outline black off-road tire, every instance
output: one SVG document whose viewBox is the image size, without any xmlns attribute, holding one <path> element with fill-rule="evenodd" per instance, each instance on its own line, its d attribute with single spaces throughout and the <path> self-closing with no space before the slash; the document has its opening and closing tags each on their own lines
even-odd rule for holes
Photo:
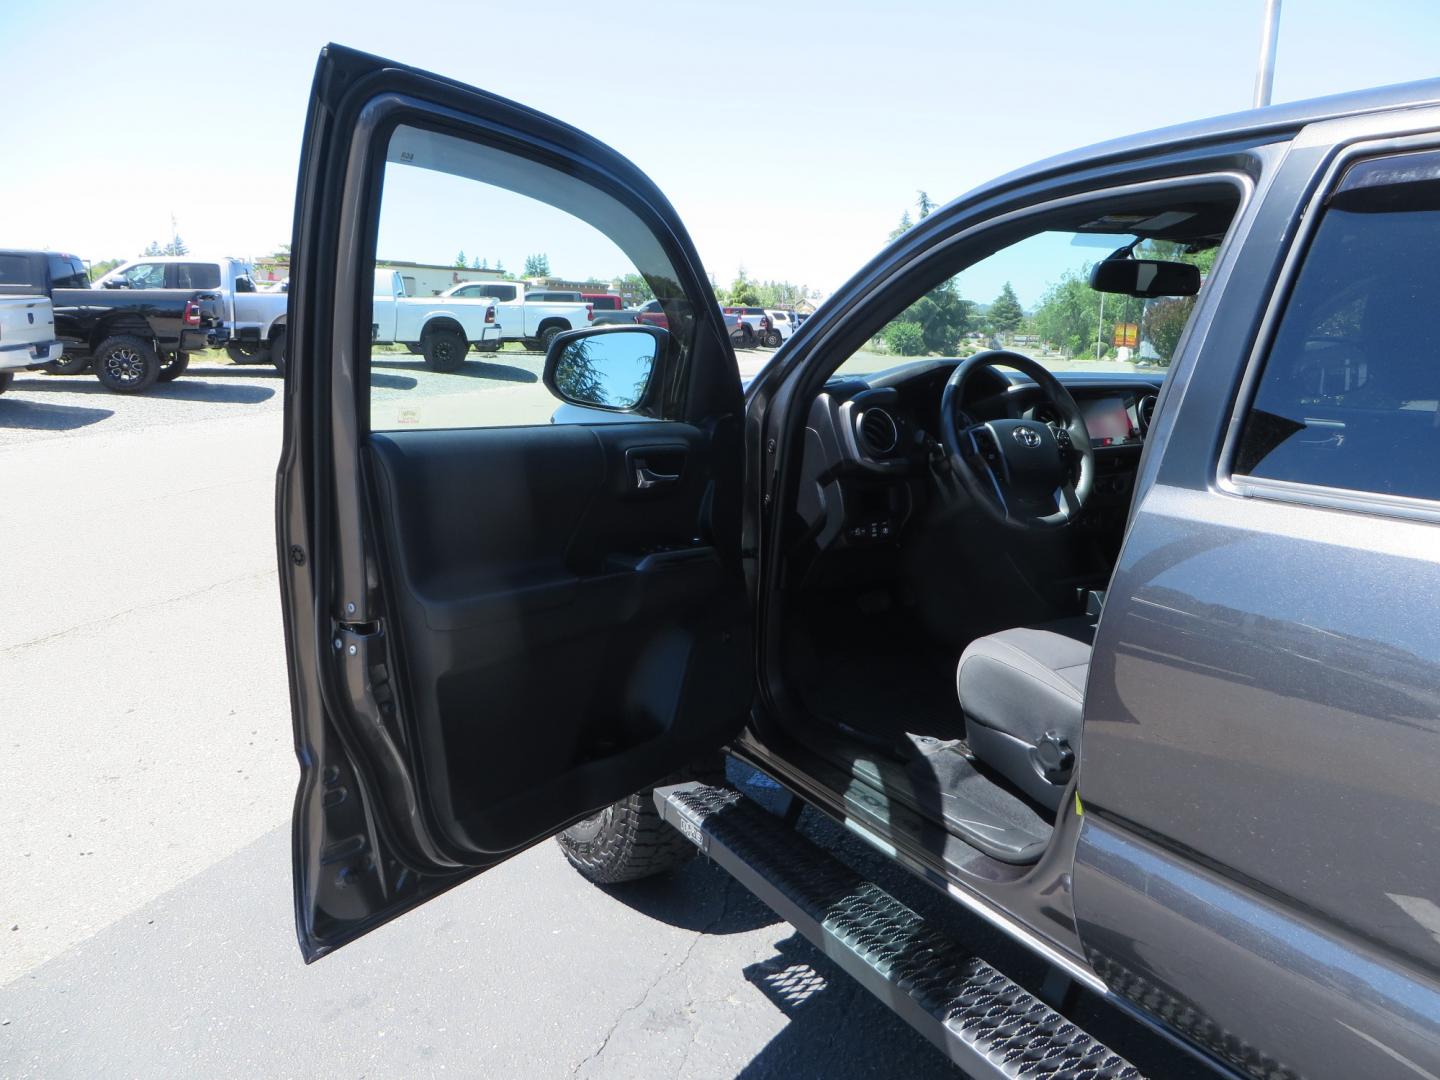
<svg viewBox="0 0 1440 1080">
<path fill-rule="evenodd" d="M 82 374 L 90 369 L 93 359 L 90 355 L 82 353 L 78 355 L 66 352 L 57 360 L 45 364 L 43 370 L 50 374 L 67 376 Z"/>
<path fill-rule="evenodd" d="M 270 359 L 270 352 L 268 344 L 256 341 L 251 343 L 237 342 L 226 343 L 225 350 L 230 360 L 238 365 L 262 364 Z"/>
<path fill-rule="evenodd" d="M 406 343 L 405 347 L 408 352 L 413 355 L 423 355 L 423 350 L 419 343 Z"/>
<path fill-rule="evenodd" d="M 778 348 L 782 342 L 782 338 L 779 332 L 775 330 L 771 330 L 764 336 L 763 343 L 766 347 L 773 348 Z"/>
<path fill-rule="evenodd" d="M 612 884 L 645 878 L 672 870 L 684 864 L 694 856 L 697 848 L 661 818 L 652 800 L 651 791 L 647 790 L 628 797 L 577 823 L 557 836 L 557 841 L 568 861 L 589 881 L 599 884 Z"/>
<path fill-rule="evenodd" d="M 286 329 L 282 327 L 276 330 L 269 341 L 269 360 L 282 377 L 286 373 L 288 361 L 288 334 Z"/>
<path fill-rule="evenodd" d="M 552 325 L 541 330 L 538 339 L 538 346 L 540 351 L 548 354 L 549 347 L 554 338 L 565 331 L 564 327 Z"/>
<path fill-rule="evenodd" d="M 190 353 L 178 352 L 169 355 L 163 363 L 157 379 L 161 383 L 168 383 L 179 377 L 187 370 L 191 357 Z"/>
<path fill-rule="evenodd" d="M 427 332 L 421 343 L 426 364 L 432 370 L 438 372 L 449 372 L 457 370 L 464 361 L 469 344 L 459 331 L 441 329 Z"/>
<path fill-rule="evenodd" d="M 143 392 L 153 386 L 160 374 L 161 362 L 158 354 L 149 342 L 137 336 L 121 334 L 110 337 L 101 342 L 94 352 L 93 371 L 100 383 L 112 392 L 126 394 Z"/>
<path fill-rule="evenodd" d="M 0 372 L 0 394 L 4 394 L 10 387 L 14 378 L 14 371 Z"/>
</svg>

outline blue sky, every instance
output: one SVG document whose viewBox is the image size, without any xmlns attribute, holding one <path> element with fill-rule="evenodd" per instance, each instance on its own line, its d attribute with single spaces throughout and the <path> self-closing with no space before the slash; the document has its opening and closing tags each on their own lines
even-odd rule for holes
<svg viewBox="0 0 1440 1080">
<path fill-rule="evenodd" d="M 172 211 L 191 248 L 253 256 L 288 241 L 304 107 L 317 51 L 330 39 L 477 84 L 565 119 L 618 148 L 648 172 L 676 204 L 711 274 L 726 284 L 742 264 L 753 277 L 787 279 L 829 291 L 875 252 L 919 188 L 941 202 L 1027 161 L 1114 136 L 1245 108 L 1252 94 L 1262 0 L 1041 2 L 752 3 L 597 6 L 425 2 L 214 6 L 164 3 L 6 2 L 0 6 L 0 66 L 12 91 L 4 122 L 0 245 L 52 245 L 92 259 L 129 255 L 168 236 Z M 1440 5 L 1419 0 L 1285 0 L 1275 85 L 1276 102 L 1440 74 Z M 1044 285 L 1042 270 L 1006 267 L 1027 305 Z M 988 302 L 1001 283 L 978 273 L 961 279 L 966 295 Z"/>
</svg>

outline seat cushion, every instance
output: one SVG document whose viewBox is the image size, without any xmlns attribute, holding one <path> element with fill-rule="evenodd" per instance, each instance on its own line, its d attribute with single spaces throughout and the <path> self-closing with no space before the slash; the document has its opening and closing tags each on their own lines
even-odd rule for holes
<svg viewBox="0 0 1440 1080">
<path fill-rule="evenodd" d="M 976 755 L 1046 805 L 1057 806 L 1064 785 L 1048 782 L 1034 764 L 1031 752 L 1049 731 L 1078 751 L 1085 687 L 1094 636 L 1094 619 L 1078 617 L 1035 626 L 1011 629 L 974 640 L 963 652 L 957 671 L 957 691 L 967 722 L 967 738 Z"/>
</svg>

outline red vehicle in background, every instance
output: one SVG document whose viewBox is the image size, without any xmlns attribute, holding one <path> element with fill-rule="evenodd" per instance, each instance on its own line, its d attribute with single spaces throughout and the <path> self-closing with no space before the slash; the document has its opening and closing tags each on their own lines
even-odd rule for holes
<svg viewBox="0 0 1440 1080">
<path fill-rule="evenodd" d="M 580 296 L 583 301 L 591 303 L 595 312 L 624 310 L 624 299 L 618 295 L 609 293 L 593 293 L 581 292 Z"/>
</svg>

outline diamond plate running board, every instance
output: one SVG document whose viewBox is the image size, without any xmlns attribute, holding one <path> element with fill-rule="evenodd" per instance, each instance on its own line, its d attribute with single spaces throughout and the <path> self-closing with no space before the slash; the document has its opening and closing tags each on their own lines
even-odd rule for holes
<svg viewBox="0 0 1440 1080">
<path fill-rule="evenodd" d="M 1129 1063 L 981 959 L 969 955 L 949 937 L 929 927 L 920 916 L 736 791 L 695 782 L 654 789 L 654 801 L 662 817 L 870 991 L 930 1040 L 971 1077 L 1036 1078 L 1040 1080 L 1141 1080 L 1141 1074 Z"/>
</svg>

